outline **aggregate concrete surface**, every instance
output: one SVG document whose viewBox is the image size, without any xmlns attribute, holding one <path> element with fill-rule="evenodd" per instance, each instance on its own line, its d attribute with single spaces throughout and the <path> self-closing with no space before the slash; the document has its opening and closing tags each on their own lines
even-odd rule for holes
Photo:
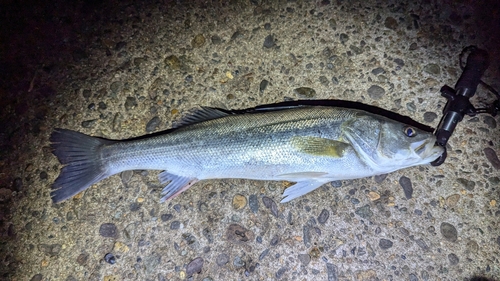
<svg viewBox="0 0 500 281">
<path fill-rule="evenodd" d="M 111 139 L 124 139 L 165 130 L 191 109 L 200 105 L 239 110 L 264 104 L 301 99 L 335 99 L 356 101 L 390 110 L 436 128 L 446 101 L 439 93 L 442 85 L 454 86 L 461 73 L 458 56 L 467 45 L 476 45 L 490 52 L 491 64 L 482 79 L 499 90 L 499 52 L 500 8 L 497 2 L 453 1 L 299 1 L 124 1 L 57 1 L 44 4 L 37 1 L 4 1 L 1 50 L 1 125 L 0 202 L 1 238 L 0 271 L 2 280 L 410 280 L 492 280 L 500 277 L 500 160 L 500 138 L 498 118 L 485 115 L 463 118 L 449 142 L 447 162 L 440 166 L 420 166 L 370 178 L 334 182 L 284 205 L 278 202 L 287 183 L 244 180 L 213 180 L 200 182 L 171 201 L 160 203 L 159 171 L 132 171 L 109 177 L 64 203 L 52 204 L 49 189 L 62 167 L 49 148 L 49 137 L 54 128 L 64 128 Z M 480 86 L 472 102 L 479 107 L 493 103 L 495 97 Z"/>
</svg>

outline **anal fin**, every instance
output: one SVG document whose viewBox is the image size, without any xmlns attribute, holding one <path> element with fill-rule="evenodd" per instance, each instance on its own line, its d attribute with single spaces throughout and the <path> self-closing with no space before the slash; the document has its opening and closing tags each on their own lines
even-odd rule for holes
<svg viewBox="0 0 500 281">
<path fill-rule="evenodd" d="M 169 182 L 162 191 L 162 197 L 160 200 L 162 203 L 170 199 L 174 198 L 181 193 L 186 190 L 199 180 L 199 179 L 180 176 L 168 173 L 167 171 L 164 171 L 158 175 L 161 184 L 165 184 Z"/>
<path fill-rule="evenodd" d="M 288 202 L 294 199 L 310 192 L 318 188 L 324 184 L 328 182 L 329 181 L 323 181 L 309 180 L 307 181 L 301 181 L 291 186 L 286 189 L 285 190 L 283 194 L 283 198 L 280 203 L 283 203 Z"/>
</svg>

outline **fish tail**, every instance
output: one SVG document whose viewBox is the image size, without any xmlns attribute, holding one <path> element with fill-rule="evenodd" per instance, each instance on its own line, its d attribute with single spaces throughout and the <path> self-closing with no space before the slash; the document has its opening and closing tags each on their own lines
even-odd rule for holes
<svg viewBox="0 0 500 281">
<path fill-rule="evenodd" d="M 50 138 L 52 152 L 58 159 L 61 164 L 66 165 L 62 168 L 58 177 L 52 185 L 51 198 L 54 203 L 58 203 L 72 197 L 91 186 L 93 184 L 109 176 L 106 168 L 100 156 L 100 150 L 102 146 L 113 143 L 114 141 L 102 139 L 86 135 L 75 131 L 63 129 L 55 129 Z"/>
</svg>

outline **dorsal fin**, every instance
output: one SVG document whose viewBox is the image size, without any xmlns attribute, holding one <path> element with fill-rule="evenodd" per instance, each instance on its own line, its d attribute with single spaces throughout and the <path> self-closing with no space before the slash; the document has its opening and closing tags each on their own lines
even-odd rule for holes
<svg viewBox="0 0 500 281">
<path fill-rule="evenodd" d="M 191 110 L 178 120 L 173 123 L 172 129 L 179 128 L 184 126 L 191 125 L 205 121 L 211 120 L 224 117 L 231 115 L 244 114 L 260 113 L 264 112 L 285 110 L 288 109 L 308 107 L 307 105 L 278 106 L 267 105 L 265 106 L 259 106 L 254 108 L 235 110 L 228 110 L 217 108 L 208 107 L 200 106 L 197 108 Z"/>
<path fill-rule="evenodd" d="M 232 113 L 222 109 L 207 107 L 200 106 L 200 108 L 193 110 L 189 112 L 179 120 L 173 123 L 172 128 L 177 128 L 198 123 L 205 121 L 216 119 L 231 115 Z"/>
</svg>

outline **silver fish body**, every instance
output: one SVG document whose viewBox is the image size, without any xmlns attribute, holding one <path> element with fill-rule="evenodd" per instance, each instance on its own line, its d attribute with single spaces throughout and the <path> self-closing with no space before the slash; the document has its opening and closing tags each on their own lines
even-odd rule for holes
<svg viewBox="0 0 500 281">
<path fill-rule="evenodd" d="M 330 181 L 352 179 L 387 173 L 407 167 L 430 163 L 442 154 L 443 149 L 435 145 L 435 138 L 432 134 L 382 116 L 355 109 L 317 106 L 310 106 L 241 114 L 230 114 L 211 108 L 206 108 L 186 118 L 185 124 L 165 134 L 133 140 L 117 141 L 100 139 L 69 130 L 57 129 L 51 136 L 53 152 L 65 166 L 53 185 L 52 200 L 57 203 L 69 198 L 104 178 L 123 171 L 140 169 L 165 170 L 159 175 L 160 183 L 167 184 L 163 191 L 162 201 L 174 197 L 200 180 L 208 179 L 237 178 L 260 180 L 285 180 L 297 183 L 285 190 L 282 202 L 286 202 L 309 192 Z"/>
</svg>

